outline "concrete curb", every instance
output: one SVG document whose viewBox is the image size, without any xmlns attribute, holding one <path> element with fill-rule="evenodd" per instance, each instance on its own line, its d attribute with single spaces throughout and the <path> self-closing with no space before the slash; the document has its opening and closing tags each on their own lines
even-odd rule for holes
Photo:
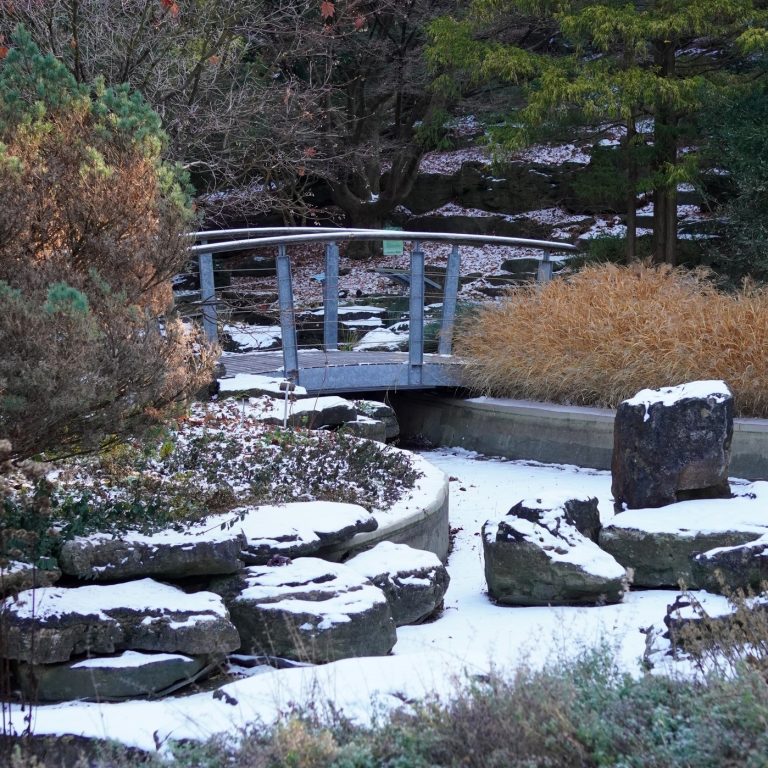
<svg viewBox="0 0 768 768">
<path fill-rule="evenodd" d="M 399 395 L 394 404 L 403 435 L 420 437 L 440 446 L 458 446 L 485 454 L 550 463 L 563 463 L 610 470 L 613 445 L 614 410 L 560 405 L 528 401 L 486 398 L 460 399 L 421 394 Z M 730 474 L 752 480 L 768 479 L 768 419 L 735 419 Z"/>
<path fill-rule="evenodd" d="M 338 562 L 343 561 L 386 540 L 435 553 L 444 564 L 447 559 L 449 546 L 449 483 L 443 472 L 418 455 L 414 455 L 414 462 L 423 475 L 410 495 L 396 503 L 392 508 L 381 514 L 374 513 L 380 525 L 375 531 L 357 534 L 349 541 L 337 546 L 321 550 L 316 556 Z"/>
</svg>

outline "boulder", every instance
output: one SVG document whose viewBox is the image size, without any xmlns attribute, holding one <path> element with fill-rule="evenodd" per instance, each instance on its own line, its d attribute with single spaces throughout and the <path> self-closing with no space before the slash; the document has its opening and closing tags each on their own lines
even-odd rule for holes
<svg viewBox="0 0 768 768">
<path fill-rule="evenodd" d="M 321 501 L 314 501 L 238 508 L 229 513 L 208 520 L 210 526 L 228 526 L 243 537 L 241 557 L 247 565 L 259 565 L 267 563 L 273 555 L 296 557 L 317 553 L 324 548 L 346 542 L 358 533 L 374 531 L 378 526 L 377 520 L 359 505 Z"/>
<path fill-rule="evenodd" d="M 30 701 L 45 702 L 80 700 L 112 701 L 129 698 L 160 695 L 174 691 L 193 682 L 211 667 L 206 657 L 191 657 L 178 654 L 157 653 L 151 654 L 132 651 L 126 651 L 117 656 L 88 658 L 64 664 L 33 665 L 21 663 L 16 673 L 22 690 Z"/>
<path fill-rule="evenodd" d="M 569 499 L 564 502 L 556 499 L 537 498 L 533 502 L 524 500 L 519 502 L 511 508 L 507 514 L 508 516 L 519 517 L 535 523 L 541 523 L 542 519 L 551 516 L 552 510 L 557 510 L 557 514 L 561 513 L 565 522 L 575 527 L 577 531 L 597 544 L 601 527 L 600 517 L 597 498 L 592 497 L 585 499 Z"/>
<path fill-rule="evenodd" d="M 344 431 L 351 435 L 384 443 L 386 440 L 386 426 L 384 422 L 376 419 L 372 419 L 358 414 L 356 420 L 345 423 L 342 427 Z"/>
<path fill-rule="evenodd" d="M 366 579 L 346 566 L 314 558 L 300 558 L 292 561 L 281 557 L 274 566 L 250 566 L 240 575 L 215 582 L 212 588 L 223 595 L 242 639 L 241 652 L 280 657 L 315 663 L 329 662 L 352 657 L 387 655 L 396 642 L 395 626 L 388 603 L 383 593 Z"/>
<path fill-rule="evenodd" d="M 485 561 L 485 572 L 489 595 L 499 603 L 513 605 L 603 604 L 621 601 L 628 588 L 628 576 L 624 567 L 566 520 L 566 501 L 556 504 L 539 500 L 526 500 L 512 508 L 524 512 L 525 518 L 509 514 L 501 519 L 487 521 L 482 530 Z"/>
<path fill-rule="evenodd" d="M 734 546 L 722 546 L 693 556 L 692 565 L 693 583 L 708 591 L 717 592 L 732 592 L 740 590 L 746 593 L 762 591 L 764 583 L 768 580 L 768 534 L 756 540 Z"/>
<path fill-rule="evenodd" d="M 383 421 L 386 427 L 386 439 L 391 440 L 397 438 L 400 433 L 399 424 L 394 410 L 388 405 L 382 402 L 370 400 L 357 400 L 354 402 L 358 415 L 365 416 L 377 420 Z"/>
<path fill-rule="evenodd" d="M 383 592 L 389 604 L 396 627 L 419 623 L 434 613 L 442 604 L 450 579 L 445 567 L 434 553 L 391 542 L 381 542 L 373 548 L 359 554 L 347 561 L 345 565 L 368 579 Z"/>
<path fill-rule="evenodd" d="M 6 632 L 3 654 L 8 658 L 35 664 L 66 662 L 75 656 L 109 654 L 128 649 L 194 655 L 220 655 L 234 650 L 240 645 L 237 633 L 220 598 L 209 592 L 187 594 L 177 588 L 145 579 L 128 583 L 67 588 L 50 587 L 22 592 L 15 600 L 9 598 L 2 605 Z"/>
<path fill-rule="evenodd" d="M 540 259 L 536 258 L 516 258 L 512 259 L 505 259 L 501 264 L 500 269 L 519 278 L 535 279 L 539 268 Z"/>
<path fill-rule="evenodd" d="M 394 328 L 378 328 L 365 333 L 356 344 L 354 344 L 353 351 L 365 351 L 369 352 L 378 351 L 402 351 L 408 348 L 408 334 L 394 329 Z"/>
<path fill-rule="evenodd" d="M 740 657 L 748 664 L 755 642 L 761 642 L 768 613 L 768 604 L 764 596 L 750 597 L 733 601 L 703 592 L 693 593 L 688 592 L 676 596 L 672 604 L 668 605 L 663 620 L 666 630 L 662 636 L 669 641 L 669 652 L 673 655 L 680 651 L 698 656 L 705 648 L 704 658 L 710 653 L 714 656 L 725 641 L 728 645 L 723 662 L 730 664 Z"/>
<path fill-rule="evenodd" d="M 317 429 L 324 426 L 331 427 L 341 426 L 346 422 L 356 419 L 356 411 L 354 405 L 349 401 L 337 396 L 324 396 L 301 399 L 294 402 L 289 402 L 288 411 L 288 425 L 295 427 L 301 427 Z M 261 398 L 252 398 L 250 402 L 249 414 L 268 424 L 282 425 L 284 416 L 284 399 L 277 397 L 263 397 Z"/>
<path fill-rule="evenodd" d="M 617 509 L 633 509 L 665 506 L 687 498 L 713 498 L 729 496 L 728 472 L 733 428 L 733 398 L 727 386 L 721 381 L 699 381 L 657 390 L 643 390 L 618 406 L 614 426 L 614 445 L 612 463 L 612 491 Z"/>
<path fill-rule="evenodd" d="M 416 214 L 422 214 L 453 201 L 467 207 L 506 213 L 519 213 L 555 203 L 559 197 L 556 185 L 557 169 L 541 169 L 525 163 L 508 163 L 499 170 L 477 162 L 465 162 L 454 174 L 420 173 L 417 177 L 413 188 L 403 204 Z"/>
<path fill-rule="evenodd" d="M 220 378 L 220 393 L 242 399 L 249 398 L 249 415 L 256 417 L 277 408 L 283 409 L 284 405 L 284 392 L 280 389 L 283 379 L 255 374 L 247 374 L 241 373 L 225 378 Z M 307 398 L 307 392 L 305 388 L 296 385 L 290 396 L 295 399 Z M 279 410 L 281 424 L 283 410 Z"/>
<path fill-rule="evenodd" d="M 634 585 L 651 588 L 662 587 L 677 588 L 680 583 L 691 589 L 714 584 L 714 572 L 718 563 L 724 564 L 733 557 L 735 565 L 748 550 L 741 554 L 718 553 L 723 548 L 739 547 L 755 542 L 768 533 L 768 523 L 765 516 L 765 505 L 768 500 L 768 483 L 756 482 L 743 487 L 734 498 L 677 502 L 673 516 L 668 507 L 624 511 L 618 514 L 600 531 L 599 545 L 623 565 L 634 570 Z M 697 558 L 703 553 L 711 553 L 712 558 Z"/>
<path fill-rule="evenodd" d="M 655 588 L 661 587 L 678 588 L 681 584 L 690 589 L 698 589 L 701 585 L 699 579 L 702 572 L 694 569 L 693 559 L 697 554 L 716 547 L 738 545 L 754 539 L 755 534 L 737 531 L 726 531 L 715 533 L 677 532 L 679 533 L 655 532 L 623 526 L 610 525 L 603 528 L 600 535 L 600 547 L 633 572 L 633 582 L 636 587 Z"/>
<path fill-rule="evenodd" d="M 337 310 L 339 322 L 341 324 L 349 323 L 353 324 L 357 321 L 363 321 L 378 320 L 378 325 L 382 325 L 381 320 L 387 313 L 387 308 L 376 306 L 350 304 L 352 305 L 340 305 Z M 305 321 L 316 324 L 323 322 L 325 311 L 324 306 L 298 315 L 297 322 Z"/>
<path fill-rule="evenodd" d="M 182 578 L 194 576 L 219 575 L 235 573 L 244 565 L 240 558 L 242 542 L 238 533 L 205 523 L 180 531 L 168 530 L 149 535 L 133 532 L 121 533 L 119 538 L 104 534 L 97 534 L 68 541 L 62 547 L 60 555 L 61 568 L 65 574 L 79 578 L 97 581 L 126 580 L 139 577 Z"/>
<path fill-rule="evenodd" d="M 18 593 L 30 589 L 50 586 L 56 583 L 61 577 L 61 570 L 57 567 L 39 568 L 33 564 L 19 561 L 11 560 L 4 566 L 0 563 L 0 596 Z"/>
<path fill-rule="evenodd" d="M 552 226 L 538 222 L 528 217 L 511 217 L 507 215 L 491 214 L 484 216 L 453 214 L 447 214 L 438 209 L 437 211 L 414 217 L 409 220 L 406 225 L 406 230 L 425 232 L 442 232 L 446 231 L 477 235 L 487 235 L 541 239 L 547 238 L 551 232 Z"/>
</svg>

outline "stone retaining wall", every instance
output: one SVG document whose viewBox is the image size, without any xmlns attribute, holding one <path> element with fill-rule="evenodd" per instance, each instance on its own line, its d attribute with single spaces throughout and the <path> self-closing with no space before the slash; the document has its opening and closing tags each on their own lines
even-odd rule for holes
<svg viewBox="0 0 768 768">
<path fill-rule="evenodd" d="M 565 463 L 610 470 L 612 452 L 614 411 L 607 409 L 575 407 L 518 400 L 483 398 L 464 399 L 439 397 L 422 394 L 399 394 L 393 401 L 403 437 L 419 437 L 440 446 L 458 446 L 485 454 L 555 463 Z M 755 480 L 768 479 L 768 419 L 735 419 L 730 475 Z"/>
</svg>

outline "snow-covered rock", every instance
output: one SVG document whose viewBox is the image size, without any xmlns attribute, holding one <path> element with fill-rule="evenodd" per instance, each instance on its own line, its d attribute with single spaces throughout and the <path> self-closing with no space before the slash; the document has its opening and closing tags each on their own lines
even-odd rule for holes
<svg viewBox="0 0 768 768">
<path fill-rule="evenodd" d="M 542 494 L 534 500 L 522 500 L 516 504 L 508 511 L 507 516 L 519 517 L 539 524 L 544 518 L 551 517 L 551 512 L 555 509 L 555 515 L 561 515 L 565 523 L 575 527 L 578 532 L 595 543 L 598 543 L 601 526 L 600 516 L 597 498 L 593 497 L 580 499 L 572 498 L 564 501 L 559 497 L 552 495 L 548 496 Z"/>
<path fill-rule="evenodd" d="M 61 570 L 57 567 L 50 567 L 46 569 L 42 569 L 30 563 L 11 560 L 5 565 L 0 565 L 0 597 L 30 589 L 50 586 L 56 583 L 61 577 Z"/>
<path fill-rule="evenodd" d="M 344 423 L 355 419 L 356 413 L 354 406 L 349 400 L 336 396 L 318 396 L 288 402 L 287 421 L 290 426 L 312 428 L 340 426 Z M 248 413 L 264 423 L 278 425 L 282 425 L 286 412 L 285 400 L 281 398 L 264 396 L 260 398 L 251 398 Z"/>
<path fill-rule="evenodd" d="M 396 331 L 391 328 L 377 328 L 366 333 L 354 347 L 354 351 L 398 351 L 407 348 L 408 342 L 408 334 Z"/>
<path fill-rule="evenodd" d="M 239 638 L 220 596 L 207 592 L 188 594 L 177 588 L 147 579 L 127 583 L 66 588 L 50 587 L 22 592 L 17 599 L 7 599 L 0 607 L 4 616 L 5 639 L 2 651 L 7 658 L 38 664 L 65 662 L 76 656 L 110 654 L 126 649 L 197 655 L 216 655 L 228 653 L 239 646 Z"/>
<path fill-rule="evenodd" d="M 386 655 L 396 643 L 395 625 L 384 593 L 355 571 L 342 565 L 314 558 L 300 558 L 280 564 L 248 567 L 241 575 L 216 582 L 212 587 L 223 595 L 242 639 L 242 652 L 320 663 L 352 657 Z"/>
<path fill-rule="evenodd" d="M 567 521 L 566 499 L 559 502 L 537 499 L 524 501 L 512 508 L 526 516 L 509 514 L 500 519 L 487 521 L 482 530 L 485 561 L 485 572 L 489 595 L 499 603 L 513 605 L 601 604 L 620 602 L 628 588 L 628 576 L 625 568 Z"/>
<path fill-rule="evenodd" d="M 241 373 L 231 377 L 219 379 L 220 392 L 228 394 L 234 392 L 246 393 L 254 397 L 266 395 L 272 398 L 284 398 L 284 391 L 280 389 L 284 380 L 262 375 Z M 298 398 L 308 397 L 306 389 L 300 386 L 296 386 L 291 392 L 293 397 Z"/>
<path fill-rule="evenodd" d="M 228 528 L 241 535 L 244 542 L 241 557 L 246 564 L 253 565 L 265 564 L 275 555 L 298 557 L 316 553 L 327 547 L 347 541 L 358 533 L 374 531 L 378 526 L 376 519 L 365 509 L 358 505 L 325 501 L 295 502 L 280 505 L 264 505 L 234 509 L 229 513 L 208 520 L 208 525 Z"/>
<path fill-rule="evenodd" d="M 393 409 L 385 403 L 379 401 L 369 400 L 356 400 L 355 405 L 358 415 L 368 417 L 375 420 L 380 420 L 384 422 L 386 429 L 386 439 L 391 440 L 398 437 L 400 433 L 399 424 L 397 417 Z"/>
<path fill-rule="evenodd" d="M 386 426 L 383 421 L 358 414 L 354 421 L 346 422 L 343 426 L 344 431 L 357 437 L 368 439 L 383 443 L 386 442 Z"/>
<path fill-rule="evenodd" d="M 168 693 L 191 683 L 207 670 L 208 665 L 206 657 L 192 657 L 176 654 L 126 651 L 116 656 L 89 658 L 63 664 L 35 665 L 21 664 L 18 673 L 18 679 L 29 700 L 44 702 L 84 700 L 108 701 Z"/>
<path fill-rule="evenodd" d="M 228 346 L 236 348 L 235 352 L 229 354 L 240 354 L 248 352 L 279 349 L 281 344 L 281 326 L 261 326 L 242 323 L 224 324 L 223 331 L 225 338 L 230 340 Z"/>
<path fill-rule="evenodd" d="M 238 571 L 244 565 L 239 558 L 243 543 L 238 533 L 205 523 L 189 527 L 182 531 L 168 530 L 149 535 L 133 532 L 122 533 L 118 536 L 97 534 L 68 541 L 62 547 L 60 557 L 61 568 L 64 573 L 78 578 L 99 581 L 113 581 L 142 577 L 183 578 L 193 576 L 230 574 Z"/>
<path fill-rule="evenodd" d="M 614 424 L 614 446 L 612 464 L 612 489 L 617 510 L 625 506 L 631 509 L 665 506 L 687 498 L 729 497 L 728 473 L 733 429 L 733 396 L 723 381 L 696 381 L 673 387 L 643 390 L 619 404 Z"/>
<path fill-rule="evenodd" d="M 722 546 L 693 556 L 693 564 L 694 582 L 702 585 L 705 589 L 716 592 L 742 590 L 746 593 L 751 592 L 760 592 L 768 577 L 768 533 L 757 540 L 734 546 Z"/>
<path fill-rule="evenodd" d="M 753 542 L 768 533 L 768 518 L 765 512 L 768 501 L 768 482 L 758 482 L 741 487 L 737 496 L 727 499 L 706 499 L 677 502 L 672 515 L 669 507 L 630 510 L 619 513 L 600 532 L 599 543 L 604 550 L 610 553 L 623 565 L 634 570 L 634 585 L 644 587 L 677 587 L 681 582 L 688 588 L 697 588 L 704 584 L 712 585 L 714 569 L 719 558 L 716 553 L 723 548 L 735 547 Z M 694 560 L 699 553 L 712 553 L 712 559 Z"/>
<path fill-rule="evenodd" d="M 450 580 L 446 568 L 434 553 L 391 542 L 382 542 L 373 548 L 359 554 L 347 561 L 345 565 L 368 579 L 383 592 L 388 601 L 396 626 L 418 623 L 431 615 L 441 605 Z"/>
</svg>

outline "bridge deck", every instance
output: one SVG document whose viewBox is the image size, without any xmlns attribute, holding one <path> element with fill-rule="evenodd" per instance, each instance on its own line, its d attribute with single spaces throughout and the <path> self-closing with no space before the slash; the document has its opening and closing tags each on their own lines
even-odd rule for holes
<svg viewBox="0 0 768 768">
<path fill-rule="evenodd" d="M 299 379 L 297 383 L 311 393 L 369 391 L 393 389 L 422 389 L 441 386 L 454 387 L 462 386 L 461 374 L 462 370 L 461 361 L 450 355 L 424 354 L 422 366 L 410 366 L 407 352 L 363 352 L 300 350 L 298 354 L 299 362 Z M 274 352 L 257 352 L 225 355 L 220 359 L 225 368 L 224 378 L 244 374 L 280 377 L 284 375 L 282 351 Z"/>
</svg>

